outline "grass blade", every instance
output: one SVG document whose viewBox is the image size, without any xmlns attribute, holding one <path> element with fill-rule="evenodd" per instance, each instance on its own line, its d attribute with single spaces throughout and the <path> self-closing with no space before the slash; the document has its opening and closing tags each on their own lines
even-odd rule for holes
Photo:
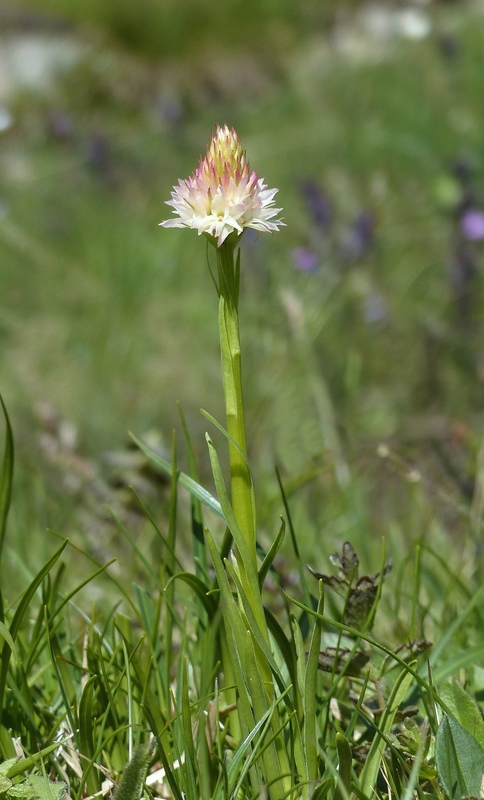
<svg viewBox="0 0 484 800">
<path fill-rule="evenodd" d="M 2 555 L 6 529 L 7 519 L 11 501 L 12 488 L 14 464 L 14 446 L 12 429 L 6 408 L 3 400 L 0 394 L 0 401 L 6 425 L 3 463 L 0 479 L 0 564 Z"/>
<path fill-rule="evenodd" d="M 224 519 L 220 504 L 211 494 L 198 483 L 183 472 L 178 472 L 177 479 L 179 484 L 189 491 L 190 494 L 198 500 L 205 506 L 221 518 Z M 165 473 L 172 476 L 172 465 L 145 445 L 135 435 L 130 434 L 132 439 L 141 450 L 147 455 L 149 459 Z"/>
<path fill-rule="evenodd" d="M 80 751 L 86 759 L 83 768 L 85 782 L 90 795 L 94 795 L 100 788 L 100 782 L 96 779 L 96 775 L 93 769 L 94 745 L 93 720 L 93 712 L 94 690 L 97 679 L 97 675 L 92 675 L 85 684 L 81 697 L 79 705 L 79 741 Z"/>
<path fill-rule="evenodd" d="M 369 797 L 373 795 L 385 745 L 385 739 L 386 735 L 391 729 L 398 707 L 404 699 L 413 678 L 412 674 L 404 668 L 400 673 L 394 685 L 389 697 L 374 739 L 371 746 L 361 774 L 360 783 L 361 792 Z"/>
<path fill-rule="evenodd" d="M 57 561 L 66 547 L 69 540 L 65 540 L 61 546 L 46 563 L 32 581 L 24 593 L 11 623 L 9 630 L 11 638 L 14 642 L 20 629 L 22 623 L 31 601 L 45 577 L 50 571 Z M 1 651 L 0 660 L 0 722 L 3 712 L 5 689 L 9 663 L 12 652 L 9 642 L 5 641 Z"/>
<path fill-rule="evenodd" d="M 203 518 L 201 504 L 200 500 L 193 495 L 191 495 L 192 528 L 195 563 L 195 568 L 197 576 L 205 580 L 208 575 L 208 556 L 203 529 Z M 199 484 L 199 479 L 194 450 L 185 418 L 180 403 L 178 406 L 183 430 L 188 459 L 190 478 Z"/>
<path fill-rule="evenodd" d="M 278 533 L 266 555 L 259 570 L 258 577 L 260 590 L 262 588 L 267 574 L 278 552 L 284 538 L 285 530 L 285 521 L 281 519 L 281 525 Z"/>
<path fill-rule="evenodd" d="M 171 582 L 177 580 L 181 580 L 191 587 L 203 605 L 210 619 L 212 619 L 217 610 L 217 604 L 212 595 L 208 595 L 209 589 L 197 575 L 189 572 L 182 572 L 174 575 L 167 584 L 166 588 L 168 588 Z"/>
<path fill-rule="evenodd" d="M 317 737 L 316 692 L 321 641 L 322 622 L 320 618 L 316 617 L 314 623 L 305 673 L 303 702 L 304 714 L 304 747 L 306 759 L 307 780 L 312 782 L 317 779 L 317 758 L 319 747 Z M 322 616 L 324 608 L 324 589 L 322 579 L 319 583 L 319 599 L 317 613 Z"/>
</svg>

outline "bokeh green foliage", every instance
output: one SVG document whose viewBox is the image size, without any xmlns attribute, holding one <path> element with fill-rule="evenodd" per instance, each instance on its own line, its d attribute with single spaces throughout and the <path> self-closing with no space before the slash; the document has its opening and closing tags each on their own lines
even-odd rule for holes
<svg viewBox="0 0 484 800">
<path fill-rule="evenodd" d="M 358 0 L 327 0 L 323 3 L 312 0 L 305 0 L 295 3 L 290 0 L 227 0 L 222 3 L 206 3 L 200 0 L 143 0 L 135 4 L 126 0 L 106 0 L 102 3 L 86 0 L 81 4 L 73 0 L 22 0 L 17 4 L 25 9 L 38 10 L 69 20 L 100 27 L 115 41 L 130 49 L 152 57 L 179 56 L 210 49 L 214 46 L 218 49 L 251 49 L 259 46 L 268 35 L 278 39 L 294 39 L 330 22 L 337 11 L 349 11 L 358 5 Z"/>
</svg>

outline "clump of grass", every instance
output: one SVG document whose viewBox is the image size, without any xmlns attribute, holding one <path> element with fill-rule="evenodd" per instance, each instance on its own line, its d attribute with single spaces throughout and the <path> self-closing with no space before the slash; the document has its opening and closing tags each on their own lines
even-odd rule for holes
<svg viewBox="0 0 484 800">
<path fill-rule="evenodd" d="M 192 477 L 178 471 L 174 454 L 171 465 L 152 452 L 153 463 L 172 476 L 171 512 L 165 530 L 152 519 L 162 550 L 158 566 L 145 560 L 144 586 L 116 584 L 121 607 L 83 613 L 76 598 L 108 565 L 97 567 L 90 579 L 67 593 L 63 589 L 65 541 L 12 603 L 3 597 L 0 688 L 2 703 L 1 738 L 3 788 L 7 795 L 41 796 L 49 791 L 60 797 L 66 788 L 73 799 L 106 791 L 122 777 L 116 797 L 161 796 L 202 798 L 248 796 L 264 791 L 262 757 L 271 740 L 270 725 L 276 714 L 284 733 L 293 797 L 409 797 L 416 792 L 439 798 L 475 793 L 484 750 L 483 724 L 474 696 L 482 697 L 481 593 L 458 579 L 454 571 L 427 547 L 415 551 L 412 583 L 389 588 L 390 566 L 382 553 L 382 569 L 375 575 L 360 575 L 358 556 L 348 542 L 331 560 L 333 571 L 309 573 L 300 559 L 297 536 L 283 487 L 281 501 L 286 522 L 269 553 L 259 549 L 259 575 L 273 655 L 270 668 L 278 689 L 273 703 L 247 734 L 241 735 L 239 698 L 222 664 L 228 664 L 223 619 L 228 599 L 208 565 L 212 557 L 227 555 L 231 539 L 226 536 L 211 555 L 201 538 L 203 517 L 221 518 L 220 503 Z M 176 506 L 181 489 L 191 492 L 193 569 L 180 571 Z M 400 638 L 379 636 L 381 596 L 393 590 L 395 604 L 411 602 L 412 614 L 400 613 Z M 295 566 L 299 572 L 299 590 L 288 590 L 273 561 L 287 526 Z M 0 509 L 5 523 L 11 494 L 13 439 L 7 417 Z M 448 589 L 457 582 L 459 609 L 451 625 L 444 629 Z M 438 635 L 433 645 L 420 635 L 428 626 Z M 471 748 L 471 763 L 464 754 Z"/>
</svg>

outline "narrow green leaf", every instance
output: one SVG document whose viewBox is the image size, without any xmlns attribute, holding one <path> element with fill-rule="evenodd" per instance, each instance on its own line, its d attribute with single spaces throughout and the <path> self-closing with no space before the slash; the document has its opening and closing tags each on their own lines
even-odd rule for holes
<svg viewBox="0 0 484 800">
<path fill-rule="evenodd" d="M 288 523 L 289 532 L 294 553 L 296 557 L 296 560 L 299 573 L 300 585 L 302 589 L 304 602 L 306 605 L 310 607 L 312 603 L 311 594 L 308 587 L 307 580 L 307 572 L 304 566 L 300 555 L 298 543 L 287 498 L 279 470 L 276 467 L 276 474 L 281 494 Z"/>
<path fill-rule="evenodd" d="M 218 429 L 227 440 L 239 453 L 247 469 L 250 485 L 250 494 L 253 519 L 253 528 L 256 529 L 255 506 L 254 482 L 250 463 L 245 452 L 241 449 L 240 445 L 216 419 L 202 408 L 201 413 Z"/>
<path fill-rule="evenodd" d="M 441 654 L 445 649 L 456 633 L 463 629 L 464 622 L 474 609 L 479 609 L 483 605 L 482 601 L 484 590 L 484 586 L 481 586 L 477 592 L 470 598 L 468 603 L 462 612 L 445 628 L 442 636 L 433 648 L 430 654 L 430 663 L 432 667 L 441 661 Z"/>
<path fill-rule="evenodd" d="M 208 578 L 208 554 L 203 531 L 203 515 L 200 501 L 193 495 L 191 495 L 192 529 L 195 566 L 195 570 L 198 577 L 204 580 Z M 186 421 L 180 404 L 178 404 L 188 459 L 189 473 L 190 478 L 199 484 L 199 478 L 194 450 Z"/>
<path fill-rule="evenodd" d="M 122 640 L 122 644 L 124 663 L 124 672 L 126 679 L 126 694 L 125 696 L 127 705 L 128 727 L 128 753 L 131 760 L 133 755 L 134 739 L 134 724 L 133 701 L 132 681 L 131 677 L 130 662 L 126 641 L 123 636 Z M 105 670 L 103 672 L 104 683 L 107 683 Z M 114 703 L 110 701 L 110 709 L 114 710 Z M 119 690 L 121 683 L 119 680 L 117 688 Z"/>
<path fill-rule="evenodd" d="M 359 639 L 368 642 L 371 646 L 384 653 L 396 663 L 400 665 L 404 671 L 408 673 L 422 689 L 429 693 L 432 693 L 432 689 L 428 682 L 420 676 L 412 664 L 408 664 L 401 656 L 372 637 L 350 626 L 323 615 L 319 615 L 315 610 L 307 606 L 303 603 L 287 594 L 284 590 L 281 590 L 284 595 L 289 602 L 305 611 L 310 616 L 320 617 L 322 622 L 327 625 L 350 634 L 355 640 Z M 484 645 L 479 645 L 474 651 L 473 655 L 480 654 L 484 654 Z M 439 700 L 438 695 L 436 698 L 445 713 L 447 709 L 444 702 Z"/>
<path fill-rule="evenodd" d="M 278 533 L 266 555 L 259 570 L 258 577 L 260 590 L 263 587 L 266 576 L 278 552 L 284 538 L 285 530 L 285 521 L 281 519 L 281 525 Z"/>
<path fill-rule="evenodd" d="M 189 491 L 190 494 L 201 502 L 206 507 L 223 519 L 224 519 L 220 504 L 213 496 L 198 483 L 183 472 L 178 472 L 177 478 L 179 484 Z M 148 457 L 157 466 L 165 473 L 172 476 L 172 465 L 141 442 L 136 436 L 131 433 L 130 436 L 136 444 Z"/>
<path fill-rule="evenodd" d="M 211 591 L 197 575 L 187 572 L 182 572 L 174 575 L 168 583 L 166 589 L 172 581 L 181 580 L 191 587 L 199 598 L 208 614 L 211 620 L 217 611 L 217 604 L 212 595 L 207 592 Z"/>
<path fill-rule="evenodd" d="M 175 552 L 177 525 L 178 481 L 176 438 L 175 430 L 173 431 L 172 442 L 171 489 L 169 508 L 169 525 L 167 542 L 168 546 L 163 563 L 163 576 L 169 580 L 175 573 Z M 164 644 L 165 652 L 169 655 L 164 659 L 165 667 L 163 678 L 166 696 L 169 696 L 170 688 L 171 660 L 169 656 L 173 649 L 174 612 L 175 604 L 175 587 L 174 583 L 165 588 L 167 612 L 164 621 Z"/>
<path fill-rule="evenodd" d="M 26 590 L 23 595 L 10 625 L 9 630 L 11 640 L 15 642 L 19 630 L 31 601 L 46 575 L 48 574 L 57 561 L 67 545 L 68 540 L 65 540 L 61 546 L 46 563 L 35 577 Z M 9 642 L 5 641 L 0 653 L 0 722 L 4 704 L 4 696 L 9 663 L 12 652 Z"/>
<path fill-rule="evenodd" d="M 245 666 L 243 659 L 245 644 L 246 629 L 243 622 L 240 611 L 234 599 L 225 570 L 210 532 L 206 529 L 205 534 L 215 571 L 220 592 L 220 605 L 224 620 L 226 635 L 232 666 L 239 695 L 239 704 L 238 715 L 242 726 L 243 736 L 247 735 L 254 725 L 254 719 L 245 680 Z"/>
<path fill-rule="evenodd" d="M 405 669 L 400 672 L 394 685 L 389 697 L 367 757 L 360 778 L 360 790 L 369 797 L 373 794 L 382 758 L 385 745 L 385 737 L 392 727 L 397 709 L 404 699 L 413 678 L 412 673 Z"/>
<path fill-rule="evenodd" d="M 70 708 L 74 698 L 78 696 L 78 692 L 77 675 L 73 681 L 72 674 L 72 667 L 65 658 L 57 634 L 52 632 L 50 628 L 51 620 L 48 619 L 47 611 L 44 606 L 44 627 L 51 653 L 54 668 L 58 681 L 59 687 L 62 693 L 66 708 Z M 35 714 L 35 703 L 32 710 Z"/>
<path fill-rule="evenodd" d="M 189 691 L 188 668 L 188 662 L 186 656 L 183 656 L 182 669 L 181 692 L 181 709 L 184 751 L 185 755 L 185 760 L 183 765 L 184 783 L 184 793 L 187 800 L 198 800 L 199 796 L 196 783 L 196 766 L 197 762 L 193 735 Z"/>
<path fill-rule="evenodd" d="M 8 778 L 14 778 L 35 767 L 42 763 L 45 759 L 57 749 L 68 742 L 68 737 L 67 739 L 56 742 L 41 750 L 33 755 L 20 759 L 10 759 L 9 763 L 14 762 L 8 770 L 7 775 Z"/>
<path fill-rule="evenodd" d="M 229 501 L 217 453 L 210 437 L 206 433 L 206 438 L 208 446 L 213 475 L 224 518 L 232 534 L 236 548 L 242 562 L 250 594 L 249 601 L 254 609 L 254 600 L 260 599 L 260 592 L 257 572 L 254 568 L 248 546 L 238 525 L 232 508 Z M 258 620 L 258 624 L 261 625 L 261 620 Z"/>
<path fill-rule="evenodd" d="M 467 600 L 471 601 L 476 594 L 471 582 L 462 579 L 455 570 L 453 561 L 449 562 L 446 553 L 439 553 L 429 546 L 428 542 L 420 541 L 420 547 L 431 555 L 445 572 L 453 588 L 458 589 Z M 481 609 L 482 603 L 476 607 L 473 602 L 473 610 L 475 617 L 476 625 L 484 625 L 484 618 Z M 453 627 L 454 623 L 459 621 L 457 616 L 450 627 Z M 436 645 L 440 645 L 440 640 Z M 447 631 L 443 632 L 445 636 Z"/>
<path fill-rule="evenodd" d="M 318 752 L 319 748 L 317 738 L 316 692 L 319 660 L 321 645 L 321 637 L 322 623 L 320 617 L 316 617 L 314 622 L 304 680 L 303 706 L 304 712 L 304 744 L 307 773 L 306 777 L 308 781 L 315 781 L 317 777 Z M 317 613 L 322 616 L 324 608 L 324 589 L 322 580 L 319 580 L 319 599 Z"/>
<path fill-rule="evenodd" d="M 101 788 L 100 781 L 92 767 L 92 763 L 95 749 L 93 725 L 94 721 L 93 710 L 93 706 L 94 690 L 97 679 L 97 675 L 92 675 L 88 680 L 84 686 L 79 704 L 79 735 L 80 751 L 86 758 L 82 760 L 84 777 L 90 795 L 94 794 Z"/>
<path fill-rule="evenodd" d="M 288 670 L 291 682 L 293 685 L 295 692 L 298 692 L 297 683 L 297 656 L 295 647 L 293 642 L 288 639 L 282 627 L 270 610 L 265 608 L 265 616 L 268 628 L 274 639 L 279 649 L 284 662 Z"/>
<path fill-rule="evenodd" d="M 10 648 L 13 653 L 15 647 L 13 639 L 6 625 L 2 622 L 0 622 L 0 637 L 3 638 L 6 643 Z"/>
<path fill-rule="evenodd" d="M 438 684 L 449 676 L 455 674 L 461 669 L 467 667 L 471 667 L 478 663 L 484 659 L 484 643 L 481 642 L 473 647 L 465 648 L 456 653 L 456 655 L 450 658 L 433 669 L 434 684 Z"/>
<path fill-rule="evenodd" d="M 12 488 L 14 464 L 14 446 L 12 429 L 6 408 L 3 399 L 0 394 L 0 404 L 2 408 L 6 426 L 4 452 L 2 468 L 0 479 L 0 562 L 2 553 L 6 530 L 7 519 L 11 501 Z"/>
<path fill-rule="evenodd" d="M 264 727 L 268 725 L 272 709 L 269 709 L 265 715 L 254 725 L 251 730 L 237 748 L 231 757 L 227 771 L 227 787 L 220 783 L 214 795 L 213 800 L 224 800 L 225 797 L 235 797 L 234 790 L 237 784 L 241 782 L 247 773 L 251 765 L 251 761 L 250 757 L 254 741 L 260 735 L 262 740 L 264 733 Z M 227 788 L 228 791 L 223 790 Z"/>
<path fill-rule="evenodd" d="M 133 583 L 133 587 L 138 603 L 141 623 L 150 640 L 151 640 L 155 632 L 154 629 L 154 624 L 155 618 L 153 600 L 150 593 L 145 588 L 140 586 L 136 583 Z"/>
<path fill-rule="evenodd" d="M 339 779 L 334 796 L 334 800 L 343 800 L 344 796 L 349 796 L 351 789 L 352 752 L 350 744 L 346 737 L 341 732 L 336 732 L 336 743 L 339 763 L 338 767 Z"/>
<path fill-rule="evenodd" d="M 77 556 L 81 555 L 97 567 L 97 571 L 84 580 L 73 591 L 66 595 L 53 612 L 52 617 L 57 616 L 59 609 L 69 602 L 74 595 L 78 593 L 81 589 L 95 578 L 100 573 L 105 572 L 107 579 L 114 585 L 126 604 L 131 608 L 135 615 L 137 614 L 137 609 L 126 587 L 125 582 L 116 579 L 108 570 L 109 566 L 118 559 L 111 559 L 109 562 L 102 564 L 98 561 L 87 551 L 67 540 L 67 544 L 74 550 Z M 58 538 L 62 538 L 54 531 L 50 530 L 49 532 Z"/>
<path fill-rule="evenodd" d="M 268 663 L 279 685 L 281 692 L 285 690 L 285 683 L 271 649 L 260 630 L 254 614 L 236 571 L 230 562 L 226 562 L 226 568 L 236 585 L 239 598 L 242 602 L 242 604 L 247 620 L 246 625 L 250 630 L 256 642 Z"/>
<path fill-rule="evenodd" d="M 73 733 L 76 747 L 79 748 L 79 735 L 76 722 L 74 718 L 74 712 L 71 703 L 71 698 L 68 687 L 63 679 L 64 665 L 59 657 L 61 654 L 59 650 L 56 634 L 50 631 L 50 621 L 47 606 L 44 605 L 40 610 L 44 623 L 44 628 L 47 641 L 48 649 L 50 653 L 54 673 L 57 679 L 57 684 L 64 703 L 65 712 L 70 728 Z"/>
<path fill-rule="evenodd" d="M 256 653 L 257 644 L 254 640 L 251 631 L 246 631 L 245 661 L 246 669 L 246 677 L 253 706 L 255 719 L 262 720 L 266 715 L 272 715 L 276 707 L 270 701 L 265 687 L 261 677 L 260 658 L 265 656 Z M 284 792 L 284 788 L 281 778 L 282 774 L 276 741 L 267 744 L 261 755 L 266 783 L 273 785 L 280 784 L 278 791 L 280 798 Z M 271 716 L 271 721 L 275 722 Z M 273 730 L 274 724 L 270 729 Z"/>
<path fill-rule="evenodd" d="M 151 730 L 155 738 L 157 751 L 165 773 L 166 780 L 169 785 L 174 800 L 184 800 L 183 794 L 179 787 L 174 773 L 175 769 L 173 753 L 169 747 L 169 743 L 165 749 L 164 742 L 169 733 L 168 720 L 161 709 L 159 700 L 149 685 L 149 676 L 144 671 L 138 659 L 133 658 L 132 662 L 135 672 L 135 679 L 138 687 L 144 697 L 144 711 L 149 722 Z"/>
<path fill-rule="evenodd" d="M 291 620 L 291 624 L 293 631 L 293 638 L 296 657 L 296 678 L 299 693 L 302 699 L 304 695 L 305 676 L 306 666 L 306 655 L 303 637 L 297 620 L 292 615 Z M 304 709 L 301 710 L 301 722 L 303 719 Z"/>
<path fill-rule="evenodd" d="M 311 800 L 324 800 L 329 791 L 334 785 L 334 778 L 328 778 L 322 782 L 315 790 L 311 796 Z"/>
<path fill-rule="evenodd" d="M 133 536 L 127 528 L 110 508 L 107 509 L 113 521 L 120 532 L 129 544 L 133 551 L 133 552 L 144 566 L 148 574 L 153 579 L 154 583 L 159 585 L 159 580 L 158 573 L 151 561 L 144 553 L 142 548 L 138 546 L 135 536 Z"/>
</svg>

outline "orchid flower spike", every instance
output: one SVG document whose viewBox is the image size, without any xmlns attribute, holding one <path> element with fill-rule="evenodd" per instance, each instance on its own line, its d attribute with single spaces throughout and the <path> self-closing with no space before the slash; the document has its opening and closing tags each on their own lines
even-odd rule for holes
<svg viewBox="0 0 484 800">
<path fill-rule="evenodd" d="M 276 231 L 285 224 L 280 219 L 273 219 L 282 209 L 273 207 L 277 189 L 269 189 L 255 171 L 251 172 L 245 150 L 235 130 L 225 125 L 218 126 L 207 147 L 206 155 L 201 159 L 195 173 L 186 180 L 180 180 L 171 193 L 172 200 L 166 202 L 178 216 L 160 223 L 164 227 L 185 227 L 196 229 L 199 235 L 204 233 L 218 248 L 233 232 L 241 236 L 246 227 L 262 231 Z"/>
</svg>

